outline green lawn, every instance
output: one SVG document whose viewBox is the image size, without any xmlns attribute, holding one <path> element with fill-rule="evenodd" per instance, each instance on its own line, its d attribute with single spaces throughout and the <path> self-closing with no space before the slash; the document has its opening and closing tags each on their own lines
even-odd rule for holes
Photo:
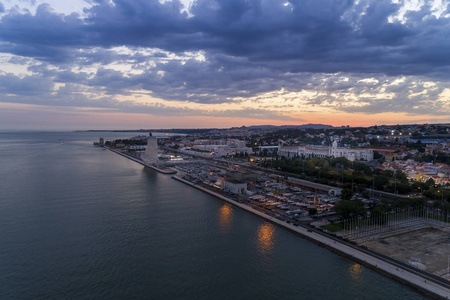
<svg viewBox="0 0 450 300">
<path fill-rule="evenodd" d="M 344 225 L 341 223 L 333 223 L 335 224 L 330 224 L 321 226 L 321 228 L 328 230 L 330 232 L 336 232 L 340 231 L 344 229 L 342 225 Z"/>
</svg>

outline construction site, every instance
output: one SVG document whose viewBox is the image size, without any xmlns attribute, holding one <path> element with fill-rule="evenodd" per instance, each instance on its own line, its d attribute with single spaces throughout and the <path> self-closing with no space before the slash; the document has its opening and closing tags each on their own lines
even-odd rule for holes
<svg viewBox="0 0 450 300">
<path fill-rule="evenodd" d="M 386 214 L 364 218 L 356 218 L 348 219 L 343 221 L 344 230 L 337 234 L 370 249 L 420 269 L 450 280 L 450 216 L 448 212 L 444 212 L 436 209 L 426 208 L 420 208 L 416 209 L 407 209 Z"/>
</svg>

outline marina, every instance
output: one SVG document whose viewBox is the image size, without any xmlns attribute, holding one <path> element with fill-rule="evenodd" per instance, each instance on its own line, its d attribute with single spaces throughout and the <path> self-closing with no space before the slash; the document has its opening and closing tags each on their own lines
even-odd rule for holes
<svg viewBox="0 0 450 300">
<path fill-rule="evenodd" d="M 437 276 L 423 272 L 418 272 L 409 266 L 382 255 L 373 251 L 368 250 L 366 246 L 356 246 L 339 238 L 330 235 L 327 231 L 319 230 L 310 226 L 303 222 L 292 222 L 276 215 L 269 215 L 265 212 L 258 210 L 251 206 L 244 203 L 236 198 L 231 198 L 228 196 L 208 188 L 200 186 L 196 180 L 192 181 L 187 180 L 179 176 L 172 176 L 173 179 L 184 183 L 209 194 L 266 220 L 311 241 L 342 255 L 349 257 L 357 262 L 385 275 L 408 285 L 426 294 L 437 298 L 441 298 L 445 299 L 450 297 L 450 283 Z M 269 200 L 262 196 L 254 196 L 249 198 L 261 203 L 266 208 L 271 210 L 276 208 L 282 210 L 288 210 L 288 200 L 291 205 L 295 202 L 286 197 L 271 195 L 276 200 Z M 118 151 L 112 150 L 114 152 L 122 155 L 148 167 L 145 163 L 128 155 L 122 153 Z M 296 210 L 290 210 L 289 213 L 300 214 L 305 211 L 301 209 Z M 315 195 L 309 195 L 310 199 L 309 203 L 314 203 Z M 164 174 L 163 170 L 172 170 L 170 169 L 153 169 Z M 294 203 L 303 208 L 308 204 Z M 293 197 L 293 194 L 285 194 L 285 196 Z M 297 189 L 298 193 L 302 189 Z"/>
</svg>

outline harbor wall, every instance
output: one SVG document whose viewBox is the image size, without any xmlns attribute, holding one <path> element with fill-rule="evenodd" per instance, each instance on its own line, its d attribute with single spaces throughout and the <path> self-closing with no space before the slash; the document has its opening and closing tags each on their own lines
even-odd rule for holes
<svg viewBox="0 0 450 300">
<path fill-rule="evenodd" d="M 274 217 L 270 216 L 251 207 L 233 200 L 218 193 L 197 185 L 178 176 L 172 176 L 172 178 L 209 194 L 235 206 L 245 210 L 270 222 L 319 245 L 323 246 L 332 251 L 349 258 L 386 276 L 408 285 L 425 294 L 437 299 L 450 299 L 450 288 L 446 287 L 425 279 L 421 276 L 411 272 L 398 266 L 395 266 L 387 261 L 378 258 L 323 235 L 312 231 L 308 231 L 307 227 L 296 226 L 291 223 L 287 223 Z M 130 159 L 146 167 L 149 167 L 163 174 L 170 174 L 170 173 L 156 167 L 145 164 L 143 161 L 113 149 L 108 149 L 113 152 Z"/>
<path fill-rule="evenodd" d="M 276 225 L 295 233 L 308 240 L 325 247 L 332 251 L 349 258 L 386 276 L 408 285 L 428 295 L 437 299 L 450 299 L 450 289 L 433 282 L 428 281 L 422 277 L 398 266 L 395 266 L 388 262 L 348 246 L 338 241 L 334 240 L 315 232 L 311 231 L 304 227 L 296 226 L 291 223 L 287 223 L 283 221 L 259 211 L 247 205 L 240 203 L 213 191 L 195 184 L 178 176 L 171 176 L 175 179 L 227 202 L 235 206 L 245 210 L 266 220 Z"/>
<path fill-rule="evenodd" d="M 134 157 L 126 154 L 120 151 L 114 149 L 108 148 L 109 150 L 113 152 L 136 162 L 144 166 L 155 170 L 163 174 L 175 174 L 177 173 L 175 170 L 167 168 L 166 169 L 162 169 L 152 165 L 148 164 L 145 163 L 145 162 Z"/>
</svg>

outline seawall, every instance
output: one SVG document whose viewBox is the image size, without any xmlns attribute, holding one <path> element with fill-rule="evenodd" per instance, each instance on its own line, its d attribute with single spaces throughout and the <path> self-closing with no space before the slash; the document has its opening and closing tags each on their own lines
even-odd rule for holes
<svg viewBox="0 0 450 300">
<path fill-rule="evenodd" d="M 113 152 L 136 162 L 144 166 L 155 170 L 163 174 L 175 174 L 178 172 L 174 170 L 167 168 L 163 169 L 149 164 L 146 164 L 145 162 L 134 157 L 126 154 L 120 151 L 114 149 L 108 148 L 106 148 Z"/>
<path fill-rule="evenodd" d="M 286 229 L 301 236 L 306 239 L 325 247 L 339 254 L 350 258 L 355 261 L 389 277 L 408 285 L 424 293 L 437 299 L 450 299 L 450 289 L 437 283 L 428 280 L 421 276 L 403 268 L 399 265 L 394 265 L 389 262 L 349 246 L 337 240 L 328 237 L 313 231 L 308 231 L 307 227 L 295 226 L 291 223 L 287 223 L 276 218 L 272 217 L 249 206 L 230 199 L 220 194 L 192 183 L 184 179 L 174 175 L 172 178 L 212 195 L 262 218 L 270 222 Z"/>
</svg>

